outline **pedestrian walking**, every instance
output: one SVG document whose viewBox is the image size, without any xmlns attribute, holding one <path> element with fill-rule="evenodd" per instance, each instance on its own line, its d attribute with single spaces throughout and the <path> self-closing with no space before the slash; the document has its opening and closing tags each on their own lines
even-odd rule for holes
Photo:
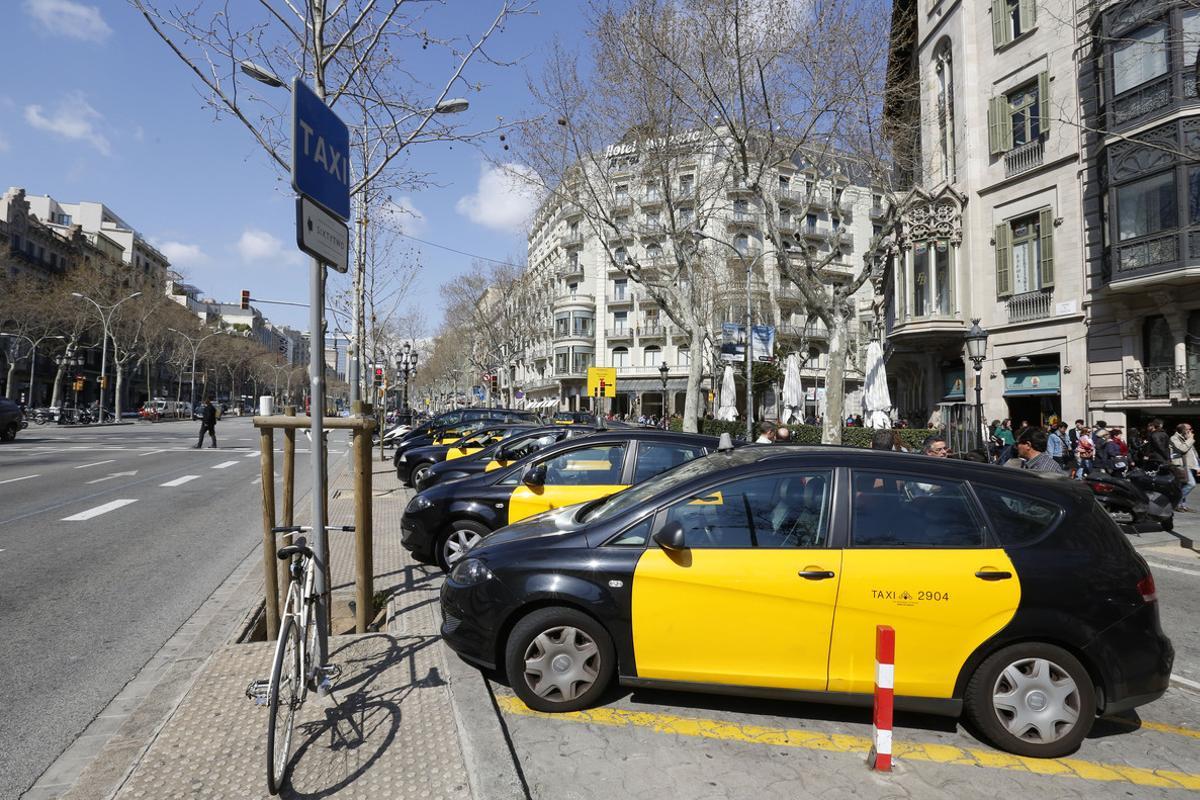
<svg viewBox="0 0 1200 800">
<path fill-rule="evenodd" d="M 206 399 L 201 412 L 201 426 L 198 441 L 195 449 L 201 448 L 206 431 L 211 439 L 211 448 L 216 448 L 215 427 L 217 420 L 217 412 L 210 399 Z"/>
<path fill-rule="evenodd" d="M 1186 503 L 1187 495 L 1196 487 L 1196 474 L 1200 466 L 1200 460 L 1197 455 L 1192 427 L 1187 422 L 1177 425 L 1175 433 L 1170 439 L 1172 469 L 1181 486 L 1181 499 L 1175 510 L 1186 512 L 1192 511 Z"/>
<path fill-rule="evenodd" d="M 1078 429 L 1076 438 L 1077 444 L 1075 454 L 1077 466 L 1075 478 L 1081 480 L 1091 471 L 1095 455 L 1095 447 L 1088 426 L 1084 425 Z"/>
<path fill-rule="evenodd" d="M 780 425 L 776 431 L 775 443 L 780 444 L 786 444 L 791 442 L 791 432 L 788 427 Z"/>
<path fill-rule="evenodd" d="M 764 420 L 759 424 L 760 432 L 754 443 L 759 444 L 770 444 L 774 442 L 776 438 L 776 432 L 777 426 L 775 422 L 771 420 Z"/>
</svg>

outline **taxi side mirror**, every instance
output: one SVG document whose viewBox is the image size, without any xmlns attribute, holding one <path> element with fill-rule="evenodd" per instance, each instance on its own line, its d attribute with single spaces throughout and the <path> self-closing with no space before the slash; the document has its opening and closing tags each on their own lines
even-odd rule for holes
<svg viewBox="0 0 1200 800">
<path fill-rule="evenodd" d="M 529 486 L 536 487 L 544 486 L 546 478 L 546 468 L 545 464 L 538 464 L 527 470 L 523 478 L 523 483 Z"/>
<path fill-rule="evenodd" d="M 686 549 L 683 526 L 679 521 L 674 521 L 666 524 L 653 535 L 653 539 L 658 545 L 664 549 L 674 551 L 680 551 Z"/>
</svg>

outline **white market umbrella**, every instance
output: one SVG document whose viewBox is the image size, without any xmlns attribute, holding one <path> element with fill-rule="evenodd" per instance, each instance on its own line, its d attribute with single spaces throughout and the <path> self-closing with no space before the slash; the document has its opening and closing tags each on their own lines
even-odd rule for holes
<svg viewBox="0 0 1200 800">
<path fill-rule="evenodd" d="M 866 355 L 866 371 L 862 395 L 863 399 L 863 414 L 865 426 L 871 428 L 891 428 L 890 412 L 892 405 L 887 384 L 886 368 L 881 345 L 876 340 L 868 344 Z"/>
<path fill-rule="evenodd" d="M 788 356 L 785 369 L 782 397 L 783 412 L 780 420 L 785 423 L 793 420 L 802 421 L 804 396 L 797 355 L 793 353 Z"/>
<path fill-rule="evenodd" d="M 736 391 L 733 367 L 727 364 L 723 374 L 720 395 L 720 405 L 716 415 L 718 420 L 727 421 L 735 421 L 738 417 L 738 412 L 736 406 Z"/>
</svg>

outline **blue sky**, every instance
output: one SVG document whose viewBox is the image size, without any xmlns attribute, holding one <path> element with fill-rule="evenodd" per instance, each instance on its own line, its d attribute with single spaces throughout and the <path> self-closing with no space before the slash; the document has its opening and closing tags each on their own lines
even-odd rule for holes
<svg viewBox="0 0 1200 800">
<path fill-rule="evenodd" d="M 294 243 L 294 208 L 291 191 L 243 126 L 234 119 L 216 120 L 197 92 L 198 83 L 125 0 L 3 0 L 5 24 L 0 27 L 0 43 L 9 63 L 20 65 L 0 89 L 0 189 L 17 186 L 67 202 L 101 200 L 167 253 L 190 281 L 218 300 L 235 301 L 244 287 L 257 297 L 306 301 L 308 275 Z M 431 144 L 410 154 L 434 173 L 437 187 L 408 194 L 402 202 L 420 213 L 407 227 L 421 239 L 500 260 L 525 253 L 525 237 L 501 182 L 486 174 L 484 155 L 470 146 Z M 526 86 L 526 71 L 537 71 L 548 44 L 557 35 L 571 43 L 578 35 L 582 9 L 569 0 L 541 0 L 534 14 L 514 18 L 491 49 L 497 60 L 522 59 L 520 66 L 504 69 L 482 65 L 468 76 L 485 84 L 481 92 L 467 94 L 472 104 L 464 119 L 484 128 L 499 115 L 511 119 L 533 110 Z M 426 245 L 418 245 L 422 267 L 408 304 L 422 311 L 431 330 L 440 319 L 436 287 L 449 276 L 468 268 L 471 258 Z M 491 18 L 500 0 L 452 0 L 433 24 L 451 26 L 443 33 L 477 33 Z M 306 311 L 265 305 L 260 308 L 271 319 L 306 329 Z M 494 137 L 481 145 L 492 152 L 501 145 Z"/>
</svg>

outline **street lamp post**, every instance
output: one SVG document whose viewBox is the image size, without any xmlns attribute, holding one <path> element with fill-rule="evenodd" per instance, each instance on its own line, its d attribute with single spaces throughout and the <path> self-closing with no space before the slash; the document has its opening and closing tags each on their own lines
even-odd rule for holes
<svg viewBox="0 0 1200 800">
<path fill-rule="evenodd" d="M 96 307 L 101 318 L 103 327 L 102 338 L 102 358 L 97 421 L 103 425 L 104 419 L 104 402 L 107 385 L 107 344 L 109 336 L 109 328 L 112 315 L 119 306 L 125 302 L 140 296 L 142 292 L 138 291 L 109 306 L 102 306 L 90 297 L 78 292 L 71 292 L 72 296 L 86 300 Z M 107 314 L 104 312 L 107 307 Z"/>
<path fill-rule="evenodd" d="M 413 351 L 410 342 L 405 342 L 402 349 L 402 354 L 396 363 L 397 373 L 403 383 L 403 392 L 400 413 L 404 414 L 410 412 L 409 405 L 410 401 L 409 392 L 409 384 L 411 376 L 415 374 L 419 356 L 417 352 Z"/>
<path fill-rule="evenodd" d="M 68 349 L 63 355 L 55 357 L 55 363 L 60 367 L 79 367 L 83 365 L 84 359 L 82 356 L 76 355 L 72 349 Z M 59 407 L 59 422 L 61 425 L 65 417 L 64 411 L 65 401 L 64 398 L 63 405 Z M 77 410 L 78 402 L 78 388 L 74 388 L 74 393 L 75 399 L 74 406 Z M 78 387 L 78 375 L 72 378 L 73 387 Z"/>
<path fill-rule="evenodd" d="M 980 318 L 973 318 L 971 327 L 964 336 L 967 355 L 972 361 L 975 374 L 975 434 L 980 437 L 981 442 L 986 442 L 987 438 L 983 434 L 983 426 L 981 374 L 983 363 L 986 358 L 986 351 L 988 332 L 979 326 Z"/>
<path fill-rule="evenodd" d="M 751 292 L 752 270 L 755 265 L 765 254 L 765 250 L 761 250 L 753 259 L 747 259 L 744 253 L 728 241 L 712 236 L 699 229 L 694 229 L 692 235 L 696 241 L 707 239 L 723 245 L 733 250 L 745 267 L 745 363 L 746 403 L 745 412 L 746 416 L 745 431 L 746 441 L 753 441 L 753 399 L 752 376 L 752 309 Z"/>
<path fill-rule="evenodd" d="M 36 407 L 34 392 L 34 383 L 36 364 L 37 349 L 44 340 L 51 339 L 66 339 L 67 337 L 60 335 L 44 335 L 35 340 L 31 337 L 22 334 L 4 333 L 0 332 L 0 337 L 21 338 L 29 342 L 31 347 L 30 357 L 29 378 L 29 395 L 26 402 L 28 406 Z"/>
<path fill-rule="evenodd" d="M 167 329 L 185 338 L 188 342 L 192 352 L 190 382 L 190 401 L 192 414 L 194 415 L 196 406 L 195 385 L 195 374 L 198 349 L 207 339 L 220 333 L 220 330 L 215 330 L 204 336 L 197 339 L 186 333 L 177 329 L 171 328 Z"/>
<path fill-rule="evenodd" d="M 662 405 L 661 418 L 663 423 L 662 426 L 664 428 L 668 427 L 666 422 L 667 418 L 667 388 L 669 368 L 663 360 L 658 370 L 660 377 L 662 388 Z"/>
</svg>

